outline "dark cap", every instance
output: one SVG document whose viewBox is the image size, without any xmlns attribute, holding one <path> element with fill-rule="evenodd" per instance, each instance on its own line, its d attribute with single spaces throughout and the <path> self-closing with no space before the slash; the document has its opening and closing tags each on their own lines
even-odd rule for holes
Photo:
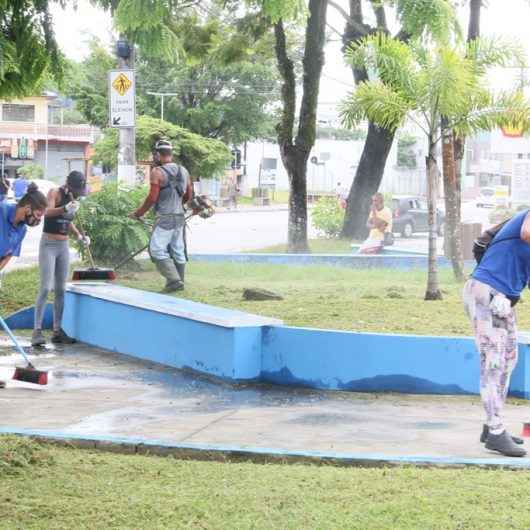
<svg viewBox="0 0 530 530">
<path fill-rule="evenodd" d="M 69 173 L 67 177 L 67 184 L 70 189 L 79 196 L 83 196 L 86 195 L 86 179 L 84 174 L 79 171 L 74 170 Z"/>
<path fill-rule="evenodd" d="M 160 140 L 156 142 L 155 146 L 155 150 L 158 151 L 171 151 L 172 149 L 172 145 L 169 141 L 165 140 Z"/>
</svg>

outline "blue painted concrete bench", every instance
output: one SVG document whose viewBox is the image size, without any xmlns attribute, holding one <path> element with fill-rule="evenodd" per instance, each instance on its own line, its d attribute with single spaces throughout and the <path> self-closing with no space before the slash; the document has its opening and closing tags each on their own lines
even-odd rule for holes
<svg viewBox="0 0 530 530">
<path fill-rule="evenodd" d="M 246 380 L 259 379 L 261 368 L 262 329 L 266 326 L 281 325 L 282 321 L 194 302 L 170 296 L 133 289 L 113 284 L 80 282 L 67 285 L 63 326 L 68 334 L 83 342 L 110 350 L 178 368 L 187 368 L 222 378 L 234 380 Z"/>
<path fill-rule="evenodd" d="M 479 390 L 479 357 L 473 339 L 464 337 L 441 337 L 366 333 L 287 327 L 278 320 L 193 302 L 173 297 L 107 284 L 73 283 L 67 289 L 64 326 L 67 333 L 89 344 L 178 368 L 186 368 L 232 381 L 258 381 L 323 389 L 368 392 L 388 391 L 425 394 L 477 394 Z M 530 400 L 530 334 L 520 334 L 520 360 L 512 377 L 510 394 Z"/>
</svg>

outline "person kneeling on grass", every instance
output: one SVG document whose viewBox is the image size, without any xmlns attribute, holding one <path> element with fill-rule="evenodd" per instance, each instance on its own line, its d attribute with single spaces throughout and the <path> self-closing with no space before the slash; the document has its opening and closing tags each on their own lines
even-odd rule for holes
<svg viewBox="0 0 530 530">
<path fill-rule="evenodd" d="M 31 342 L 34 347 L 42 346 L 47 342 L 42 332 L 43 318 L 49 292 L 54 288 L 53 333 L 51 341 L 57 344 L 70 344 L 76 341 L 67 335 L 61 328 L 64 306 L 65 287 L 69 271 L 69 251 L 68 238 L 71 234 L 87 247 L 90 245 L 90 239 L 79 232 L 72 222 L 80 206 L 77 199 L 86 194 L 86 180 L 84 174 L 78 171 L 71 171 L 67 178 L 66 185 L 51 189 L 48 194 L 48 207 L 46 211 L 43 232 L 39 249 L 39 264 L 41 284 L 39 293 L 36 301 L 34 329 Z"/>
<path fill-rule="evenodd" d="M 385 234 L 392 235 L 392 213 L 390 209 L 384 205 L 384 196 L 380 193 L 376 193 L 372 198 L 372 205 L 367 224 L 370 231 L 368 239 L 363 242 L 358 253 L 365 254 L 376 254 L 382 251 L 385 240 Z"/>
<path fill-rule="evenodd" d="M 20 200 L 17 205 L 4 202 L 0 202 L 0 289 L 2 272 L 13 257 L 20 257 L 21 245 L 27 231 L 27 226 L 37 226 L 44 215 L 47 204 L 47 199 L 38 189 L 37 184 L 31 183 L 28 187 L 26 194 Z M 0 387 L 4 387 L 5 383 L 0 380 Z"/>
<path fill-rule="evenodd" d="M 530 210 L 525 210 L 508 221 L 494 237 L 472 275 L 465 285 L 463 295 L 465 308 L 472 324 L 480 357 L 480 392 L 486 415 L 486 421 L 480 439 L 484 443 L 486 448 L 510 457 L 522 457 L 527 453 L 521 446 L 524 440 L 509 435 L 505 428 L 502 418 L 502 412 L 508 391 L 511 374 L 517 363 L 518 352 L 516 318 L 513 306 L 519 301 L 522 290 L 528 285 L 530 278 Z"/>
</svg>

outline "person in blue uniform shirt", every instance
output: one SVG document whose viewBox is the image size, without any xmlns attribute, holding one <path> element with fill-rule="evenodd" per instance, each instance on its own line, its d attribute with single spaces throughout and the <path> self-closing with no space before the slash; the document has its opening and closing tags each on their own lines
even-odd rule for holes
<svg viewBox="0 0 530 530">
<path fill-rule="evenodd" d="M 27 232 L 27 227 L 37 226 L 41 221 L 44 216 L 47 206 L 47 199 L 38 189 L 37 184 L 31 183 L 28 187 L 26 194 L 20 200 L 17 204 L 10 204 L 6 202 L 0 202 L 0 290 L 2 280 L 1 276 L 3 271 L 13 257 L 20 257 L 21 247 L 22 243 Z M 5 383 L 0 380 L 0 388 L 4 387 Z"/>
</svg>

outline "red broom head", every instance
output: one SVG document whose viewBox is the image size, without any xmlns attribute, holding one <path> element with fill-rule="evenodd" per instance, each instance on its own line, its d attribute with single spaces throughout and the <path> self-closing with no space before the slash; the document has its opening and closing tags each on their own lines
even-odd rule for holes
<svg viewBox="0 0 530 530">
<path fill-rule="evenodd" d="M 116 279 L 116 275 L 114 269 L 98 268 L 92 269 L 78 269 L 74 270 L 72 280 L 75 281 L 93 281 L 97 280 L 104 281 L 112 281 Z"/>
<path fill-rule="evenodd" d="M 12 379 L 39 385 L 47 385 L 48 381 L 48 373 L 44 371 L 34 370 L 36 369 L 16 367 L 15 372 Z"/>
</svg>

